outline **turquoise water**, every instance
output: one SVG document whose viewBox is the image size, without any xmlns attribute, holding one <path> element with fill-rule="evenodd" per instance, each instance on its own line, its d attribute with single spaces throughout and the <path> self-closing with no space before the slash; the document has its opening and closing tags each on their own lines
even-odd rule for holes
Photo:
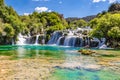
<svg viewBox="0 0 120 80">
<path fill-rule="evenodd" d="M 6 46 L 0 46 L 0 55 L 12 56 L 13 59 L 30 58 L 41 57 L 49 57 L 60 58 L 64 58 L 64 51 L 69 50 L 76 50 L 80 48 L 65 47 L 53 46 L 42 45 L 44 46 L 38 45 L 29 45 L 19 46 L 15 45 L 15 46 L 8 45 Z"/>
<path fill-rule="evenodd" d="M 56 69 L 56 70 L 53 74 L 51 78 L 48 80 L 120 80 L 120 75 L 119 77 L 120 74 L 115 72 L 106 70 L 94 71 L 87 70 L 81 69 L 82 70 L 76 69 L 72 70 L 68 69 Z"/>
<path fill-rule="evenodd" d="M 56 46 L 40 45 L 30 45 L 20 46 L 14 45 L 16 46 L 7 45 L 9 46 L 0 46 L 0 55 L 3 56 L 1 55 L 11 56 L 12 61 L 13 60 L 16 59 L 20 60 L 18 59 L 31 58 L 40 58 L 51 57 L 57 59 L 62 59 L 66 61 L 62 63 L 63 67 L 60 66 L 54 67 L 54 71 L 55 70 L 49 78 L 48 80 L 120 80 L 120 73 L 119 73 L 120 71 L 116 72 L 112 70 L 108 69 L 104 69 L 102 68 L 98 70 L 95 70 L 83 68 L 87 65 L 88 67 L 90 64 L 94 64 L 94 65 L 96 64 L 94 58 L 90 56 L 83 56 L 78 53 L 77 50 L 81 49 L 82 48 L 68 47 Z M 80 66 L 79 64 L 83 65 L 81 66 L 83 67 L 78 68 L 76 67 Z M 74 67 L 74 68 L 72 67 L 73 65 Z"/>
</svg>

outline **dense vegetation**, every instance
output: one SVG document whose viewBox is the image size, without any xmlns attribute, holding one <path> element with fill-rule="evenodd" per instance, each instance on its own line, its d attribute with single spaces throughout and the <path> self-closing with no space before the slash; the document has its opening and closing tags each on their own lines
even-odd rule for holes
<svg viewBox="0 0 120 80">
<path fill-rule="evenodd" d="M 68 22 L 69 28 L 74 29 L 76 29 L 78 27 L 83 27 L 87 26 L 87 22 L 85 20 L 81 19 L 77 20 L 74 20 L 70 22 Z"/>
<path fill-rule="evenodd" d="M 58 12 L 44 12 L 40 13 L 36 12 L 33 12 L 31 15 L 27 16 L 21 16 L 21 20 L 25 25 L 25 30 L 21 33 L 28 34 L 30 32 L 31 35 L 37 35 L 35 34 L 46 32 L 46 39 L 48 42 L 49 36 L 50 38 L 51 33 L 57 30 L 62 30 L 67 28 L 68 26 L 67 22 L 65 20 L 62 15 L 57 13 Z"/>
<path fill-rule="evenodd" d="M 117 3 L 115 4 L 116 3 L 112 4 L 109 8 L 108 12 L 104 12 L 98 15 L 95 19 L 91 20 L 89 24 L 93 29 L 92 33 L 91 31 L 91 36 L 99 38 L 99 39 L 104 37 L 104 39 L 105 37 L 107 41 L 106 42 L 107 45 L 113 47 L 120 47 L 120 14 L 119 12 L 120 8 L 120 4 Z"/>
<path fill-rule="evenodd" d="M 120 11 L 120 3 L 114 3 L 109 7 L 108 12 L 113 12 Z"/>
<path fill-rule="evenodd" d="M 48 39 L 50 35 L 50 34 L 56 30 L 62 30 L 67 28 L 68 26 L 67 22 L 65 20 L 62 15 L 57 13 L 58 12 L 41 12 L 43 13 L 34 12 L 31 14 L 27 16 L 19 16 L 13 8 L 9 6 L 7 6 L 4 4 L 4 0 L 1 0 L 0 3 L 0 44 L 11 44 L 12 40 L 17 41 L 17 37 L 19 33 L 26 34 L 31 33 L 29 34 L 33 35 L 43 32 L 42 30 L 44 30 L 45 33 L 46 31 L 47 37 Z"/>
<path fill-rule="evenodd" d="M 66 18 L 67 23 L 68 21 L 69 28 L 73 28 L 72 29 L 79 27 L 83 27 L 87 26 L 88 22 L 96 17 L 96 15 L 90 15 L 92 16 L 87 16 L 82 18 L 72 17 Z"/>
<path fill-rule="evenodd" d="M 1 0 L 0 3 L 0 44 L 10 44 L 10 43 L 12 39 L 12 38 L 16 38 L 17 35 L 23 28 L 24 27 L 23 24 L 19 18 L 18 13 L 17 15 L 16 11 L 13 11 L 15 10 L 11 7 L 9 7 L 4 4 L 4 0 Z"/>
</svg>

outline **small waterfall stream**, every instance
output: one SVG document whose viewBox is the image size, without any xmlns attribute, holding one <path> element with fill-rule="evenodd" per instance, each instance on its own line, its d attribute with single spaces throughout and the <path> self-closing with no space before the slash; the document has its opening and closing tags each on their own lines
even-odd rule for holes
<svg viewBox="0 0 120 80">
<path fill-rule="evenodd" d="M 40 35 L 38 35 L 40 34 L 36 35 L 35 45 L 38 45 L 39 44 L 38 41 Z"/>
<path fill-rule="evenodd" d="M 44 37 L 44 35 L 36 34 L 38 35 L 33 35 L 33 36 L 29 34 L 27 35 L 23 35 L 20 33 L 17 38 L 19 40 L 15 43 L 18 45 L 24 45 L 31 44 L 38 45 L 39 43 L 44 44 L 45 42 L 44 38 L 41 38 L 41 41 L 39 41 L 39 37 Z"/>
<path fill-rule="evenodd" d="M 12 39 L 12 45 L 15 45 L 14 39 Z"/>
<path fill-rule="evenodd" d="M 56 31 L 58 32 L 54 32 L 51 38 L 48 42 L 48 44 L 56 44 L 58 40 L 62 35 L 62 32 Z"/>
<path fill-rule="evenodd" d="M 15 43 L 18 45 L 25 45 L 26 43 L 26 38 L 25 37 L 27 36 L 24 36 L 20 33 L 18 36 L 18 41 Z"/>
</svg>

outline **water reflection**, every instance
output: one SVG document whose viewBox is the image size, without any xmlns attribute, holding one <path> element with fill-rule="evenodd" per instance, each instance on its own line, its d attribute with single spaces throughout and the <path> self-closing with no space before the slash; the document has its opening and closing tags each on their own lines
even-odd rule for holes
<svg viewBox="0 0 120 80">
<path fill-rule="evenodd" d="M 35 50 L 36 58 L 39 58 L 39 50 Z"/>
<path fill-rule="evenodd" d="M 23 47 L 18 47 L 17 52 L 17 54 L 18 58 L 22 58 L 25 57 L 26 51 L 27 53 L 26 49 L 23 48 Z"/>
<path fill-rule="evenodd" d="M 26 58 L 37 58 L 44 57 L 42 58 L 47 57 L 59 58 L 64 57 L 64 55 L 63 57 L 64 53 L 61 49 L 60 51 L 58 47 L 42 46 L 18 46 L 18 47 L 15 51 L 15 53 L 17 53 L 16 57 L 19 59 Z"/>
</svg>

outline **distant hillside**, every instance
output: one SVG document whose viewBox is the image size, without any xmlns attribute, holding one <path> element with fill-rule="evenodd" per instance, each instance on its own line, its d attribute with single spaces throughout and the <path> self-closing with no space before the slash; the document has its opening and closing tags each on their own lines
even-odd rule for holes
<svg viewBox="0 0 120 80">
<path fill-rule="evenodd" d="M 88 22 L 96 17 L 96 15 L 90 15 L 92 16 L 88 16 L 81 18 L 84 20 Z"/>
<path fill-rule="evenodd" d="M 77 20 L 81 19 L 77 17 L 69 17 L 65 19 L 67 20 L 66 21 L 69 23 L 70 23 L 76 20 Z"/>
<path fill-rule="evenodd" d="M 92 16 L 87 16 L 82 18 L 74 17 L 70 17 L 66 18 L 67 23 L 68 22 L 72 22 L 76 20 L 82 19 L 86 21 L 87 22 L 88 22 L 96 17 L 96 15 L 90 15 Z"/>
</svg>

